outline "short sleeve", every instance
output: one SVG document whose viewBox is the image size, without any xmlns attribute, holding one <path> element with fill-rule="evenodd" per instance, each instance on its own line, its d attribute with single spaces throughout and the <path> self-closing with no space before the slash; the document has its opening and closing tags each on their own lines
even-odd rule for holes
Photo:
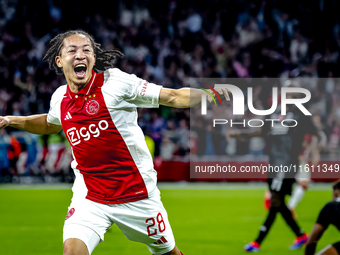
<svg viewBox="0 0 340 255">
<path fill-rule="evenodd" d="M 317 223 L 321 225 L 326 229 L 331 223 L 330 219 L 332 218 L 332 203 L 330 202 L 331 203 L 327 203 L 322 209 L 320 213 L 316 222 Z"/>
<path fill-rule="evenodd" d="M 114 68 L 116 69 L 110 69 L 105 72 L 103 91 L 106 95 L 108 95 L 113 99 L 109 101 L 112 102 L 114 107 L 139 107 L 150 108 L 159 107 L 159 96 L 162 86 L 154 84 L 140 78 L 139 78 L 132 74 L 128 74 L 119 70 L 120 69 Z"/>
<path fill-rule="evenodd" d="M 159 96 L 162 86 L 157 85 L 144 80 L 137 82 L 136 86 L 131 86 L 132 90 L 132 94 L 127 97 L 126 100 L 131 103 L 135 104 L 136 106 L 143 107 L 158 107 L 159 105 Z"/>
<path fill-rule="evenodd" d="M 48 122 L 55 125 L 61 125 L 60 116 L 60 103 L 63 98 L 64 95 L 66 90 L 66 86 L 62 86 L 56 90 L 53 94 L 50 103 L 50 108 L 47 117 L 47 122 Z"/>
</svg>

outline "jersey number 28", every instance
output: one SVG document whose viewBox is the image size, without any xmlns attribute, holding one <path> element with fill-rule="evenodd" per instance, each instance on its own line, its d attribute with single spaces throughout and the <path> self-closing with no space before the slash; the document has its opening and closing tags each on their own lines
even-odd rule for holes
<svg viewBox="0 0 340 255">
<path fill-rule="evenodd" d="M 161 213 L 158 213 L 156 217 L 154 218 L 150 218 L 146 219 L 145 223 L 147 224 L 151 223 L 151 224 L 147 226 L 147 228 L 148 236 L 152 236 L 157 234 L 157 228 L 161 233 L 165 231 L 166 227 L 165 223 L 163 219 L 163 217 Z M 157 221 L 157 227 L 155 228 L 153 228 L 156 224 Z"/>
</svg>

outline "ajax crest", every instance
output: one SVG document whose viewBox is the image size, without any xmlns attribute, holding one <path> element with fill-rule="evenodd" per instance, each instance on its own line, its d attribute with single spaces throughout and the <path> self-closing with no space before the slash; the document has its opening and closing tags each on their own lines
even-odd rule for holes
<svg viewBox="0 0 340 255">
<path fill-rule="evenodd" d="M 86 112 L 90 115 L 94 115 L 98 112 L 100 107 L 98 102 L 94 99 L 90 99 L 92 100 L 87 101 L 85 106 Z"/>
</svg>

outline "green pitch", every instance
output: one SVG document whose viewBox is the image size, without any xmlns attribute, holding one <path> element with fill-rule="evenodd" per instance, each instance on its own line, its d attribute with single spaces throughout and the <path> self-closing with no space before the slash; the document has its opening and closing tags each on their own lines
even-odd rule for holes
<svg viewBox="0 0 340 255">
<path fill-rule="evenodd" d="M 258 230 L 264 219 L 266 212 L 262 206 L 264 191 L 264 186 L 249 189 L 249 184 L 235 188 L 221 188 L 217 189 L 183 188 L 179 187 L 175 189 L 161 188 L 163 204 L 167 209 L 177 245 L 185 255 L 191 254 L 196 255 L 246 254 L 243 250 L 243 245 L 256 237 Z M 0 254 L 13 255 L 62 255 L 62 231 L 63 223 L 72 194 L 70 189 L 62 190 L 21 190 L 4 188 L 0 188 Z M 98 246 L 92 254 L 97 255 L 115 254 L 126 255 L 136 254 L 145 255 L 150 254 L 143 244 L 128 241 L 115 225 L 113 226 L 105 236 L 105 241 Z M 297 209 L 298 221 L 304 230 L 310 232 L 318 214 L 324 203 L 331 199 L 331 184 L 324 190 L 309 190 Z M 265 240 L 259 254 L 267 255 L 294 254 L 303 254 L 303 250 L 289 251 L 287 247 L 293 243 L 294 235 L 279 215 L 269 235 Z M 317 249 L 319 250 L 328 244 L 333 243 L 340 240 L 340 234 L 334 227 L 330 227 L 320 241 Z"/>
</svg>

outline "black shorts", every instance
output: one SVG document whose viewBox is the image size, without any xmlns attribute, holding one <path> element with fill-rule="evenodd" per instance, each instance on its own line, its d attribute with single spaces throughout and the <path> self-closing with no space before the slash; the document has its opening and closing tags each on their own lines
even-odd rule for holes
<svg viewBox="0 0 340 255">
<path fill-rule="evenodd" d="M 337 250 L 338 254 L 340 254 L 340 241 L 331 245 Z"/>
<path fill-rule="evenodd" d="M 282 179 L 276 178 L 268 178 L 267 181 L 270 191 L 276 192 L 282 195 L 283 196 L 287 195 L 291 195 L 292 191 L 292 187 L 295 181 L 295 179 L 291 178 L 286 178 Z"/>
</svg>

